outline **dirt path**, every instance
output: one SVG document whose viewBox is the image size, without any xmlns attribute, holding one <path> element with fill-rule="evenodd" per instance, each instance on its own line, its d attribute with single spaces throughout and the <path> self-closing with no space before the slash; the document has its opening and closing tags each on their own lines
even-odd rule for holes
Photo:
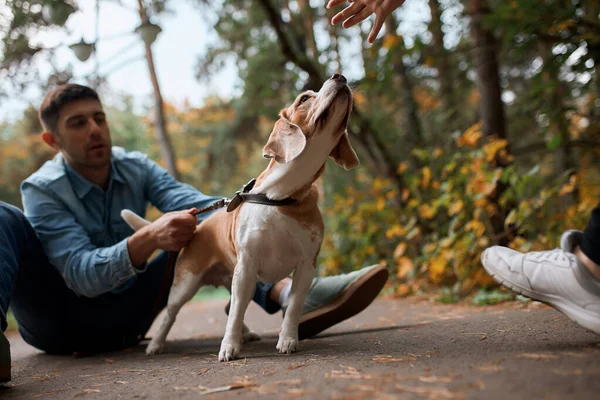
<svg viewBox="0 0 600 400">
<path fill-rule="evenodd" d="M 262 341 L 245 345 L 241 360 L 218 364 L 216 357 L 225 324 L 224 301 L 194 302 L 183 307 L 162 356 L 145 357 L 144 347 L 83 358 L 44 355 L 24 343 L 18 335 L 10 336 L 13 353 L 13 379 L 9 388 L 0 392 L 2 398 L 68 399 L 77 398 L 102 399 L 224 399 L 229 398 L 400 399 L 598 399 L 600 395 L 600 337 L 583 330 L 557 312 L 545 306 L 512 304 L 490 307 L 476 307 L 432 304 L 426 301 L 380 299 L 362 313 L 313 339 L 304 341 L 301 352 L 288 356 L 276 354 L 275 346 L 281 315 L 269 316 L 252 304 L 247 317 L 248 326 L 264 336 Z"/>
</svg>

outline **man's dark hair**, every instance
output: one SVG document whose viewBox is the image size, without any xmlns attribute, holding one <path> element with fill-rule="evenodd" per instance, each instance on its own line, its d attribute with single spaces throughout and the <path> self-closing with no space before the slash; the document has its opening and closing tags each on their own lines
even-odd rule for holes
<svg viewBox="0 0 600 400">
<path fill-rule="evenodd" d="M 68 83 L 59 86 L 47 93 L 39 109 L 39 119 L 42 126 L 45 130 L 53 133 L 58 134 L 58 122 L 60 110 L 66 105 L 75 101 L 83 99 L 94 99 L 100 102 L 99 96 L 94 89 L 81 85 Z"/>
</svg>

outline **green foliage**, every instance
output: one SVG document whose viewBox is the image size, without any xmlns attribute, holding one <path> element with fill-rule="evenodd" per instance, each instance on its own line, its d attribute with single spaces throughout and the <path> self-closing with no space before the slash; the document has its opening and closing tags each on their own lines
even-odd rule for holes
<svg viewBox="0 0 600 400">
<path fill-rule="evenodd" d="M 497 289 L 488 291 L 484 289 L 480 289 L 473 298 L 473 304 L 480 306 L 488 305 L 492 305 L 511 300 L 514 298 L 514 294 L 501 291 Z"/>
</svg>

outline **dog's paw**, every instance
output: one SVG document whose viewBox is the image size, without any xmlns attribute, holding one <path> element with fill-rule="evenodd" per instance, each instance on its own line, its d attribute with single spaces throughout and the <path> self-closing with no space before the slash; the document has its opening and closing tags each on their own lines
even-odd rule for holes
<svg viewBox="0 0 600 400">
<path fill-rule="evenodd" d="M 261 340 L 261 337 L 257 334 L 251 331 L 250 331 L 243 333 L 243 341 L 244 343 Z"/>
<path fill-rule="evenodd" d="M 146 355 L 150 356 L 153 355 L 157 355 L 161 353 L 163 349 L 163 345 L 156 343 L 152 340 L 148 345 L 146 351 Z"/>
<path fill-rule="evenodd" d="M 225 362 L 233 360 L 238 357 L 241 347 L 241 345 L 232 341 L 226 341 L 224 340 L 221 345 L 218 360 L 221 362 L 225 361 Z"/>
<path fill-rule="evenodd" d="M 291 354 L 292 352 L 296 352 L 300 348 L 299 344 L 299 340 L 297 338 L 287 337 L 280 337 L 277 344 L 276 349 L 280 352 L 278 353 L 287 354 Z"/>
</svg>

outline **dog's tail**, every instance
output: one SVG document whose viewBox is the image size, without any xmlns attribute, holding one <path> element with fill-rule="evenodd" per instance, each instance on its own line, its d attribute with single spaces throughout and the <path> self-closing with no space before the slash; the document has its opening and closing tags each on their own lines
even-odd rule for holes
<svg viewBox="0 0 600 400">
<path fill-rule="evenodd" d="M 145 226 L 149 225 L 151 221 L 148 221 L 128 209 L 124 209 L 120 212 L 121 216 L 131 228 L 137 231 Z"/>
</svg>

